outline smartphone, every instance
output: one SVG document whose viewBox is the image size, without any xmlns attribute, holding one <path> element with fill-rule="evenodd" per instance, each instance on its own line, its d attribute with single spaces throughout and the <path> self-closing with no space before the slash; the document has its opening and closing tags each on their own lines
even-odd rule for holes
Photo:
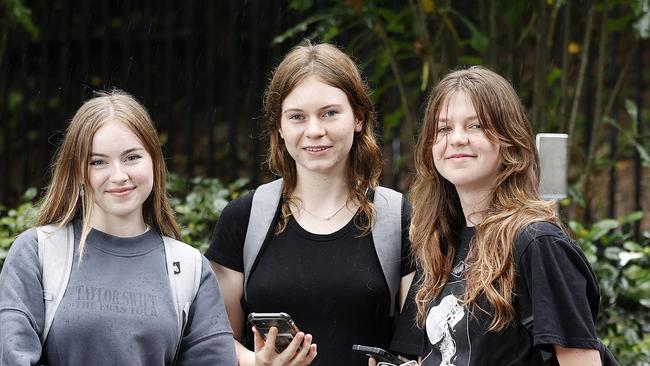
<svg viewBox="0 0 650 366">
<path fill-rule="evenodd" d="M 254 312 L 249 314 L 248 318 L 248 322 L 254 326 L 263 336 L 266 341 L 270 327 L 276 327 L 278 331 L 275 344 L 275 349 L 277 353 L 281 353 L 290 344 L 294 337 L 299 331 L 289 314 L 283 312 L 275 313 L 256 313 Z"/>
<path fill-rule="evenodd" d="M 400 365 L 405 362 L 397 356 L 381 348 L 377 347 L 365 346 L 356 344 L 352 346 L 353 351 L 364 354 L 368 357 L 372 357 L 378 362 L 387 362 L 396 365 Z"/>
</svg>

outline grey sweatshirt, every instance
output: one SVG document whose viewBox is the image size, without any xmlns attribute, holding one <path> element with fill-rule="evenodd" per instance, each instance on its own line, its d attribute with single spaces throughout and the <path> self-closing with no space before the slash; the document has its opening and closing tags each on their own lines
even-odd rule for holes
<svg viewBox="0 0 650 366">
<path fill-rule="evenodd" d="M 69 283 L 62 301 L 57 311 L 43 353 L 39 337 L 44 325 L 44 308 L 35 229 L 30 229 L 19 236 L 12 246 L 0 274 L 0 365 L 37 365 L 42 354 L 49 365 L 168 365 L 173 358 L 179 337 L 176 320 L 176 314 L 166 270 L 164 248 L 161 236 L 152 230 L 136 237 L 120 238 L 95 230 L 90 231 L 82 263 L 78 266 L 78 252 L 75 248 L 74 261 Z M 204 257 L 200 287 L 190 310 L 186 334 L 182 340 L 178 365 L 236 365 L 234 346 L 231 330 L 216 279 Z M 75 247 L 79 241 L 79 225 L 75 225 Z"/>
</svg>

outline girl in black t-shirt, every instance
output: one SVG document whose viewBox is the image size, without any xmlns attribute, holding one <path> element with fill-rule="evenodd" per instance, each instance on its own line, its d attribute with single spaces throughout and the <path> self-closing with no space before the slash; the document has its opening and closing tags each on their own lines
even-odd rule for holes
<svg viewBox="0 0 650 366">
<path fill-rule="evenodd" d="M 539 196 L 539 159 L 527 115 L 513 88 L 503 77 L 481 66 L 449 73 L 433 90 L 428 100 L 421 132 L 415 154 L 415 165 L 418 173 L 410 194 L 413 212 L 410 236 L 420 272 L 414 286 L 393 345 L 394 350 L 422 355 L 422 365 L 529 365 L 533 364 L 600 365 L 599 346 L 594 327 L 598 304 L 598 289 L 595 277 L 583 253 L 567 236 L 557 223 L 552 202 L 542 201 Z"/>
<path fill-rule="evenodd" d="M 250 251 L 247 239 L 248 227 L 266 225 L 250 213 L 258 208 L 251 193 L 230 202 L 223 211 L 216 226 L 210 248 L 206 253 L 219 280 L 236 341 L 239 365 L 366 365 L 366 358 L 352 352 L 353 343 L 388 348 L 393 333 L 394 319 L 391 312 L 398 297 L 390 295 L 399 284 L 389 287 L 384 276 L 373 238 L 375 218 L 382 218 L 373 203 L 382 164 L 381 153 L 374 136 L 374 112 L 367 88 L 354 62 L 343 52 L 329 44 L 307 45 L 293 48 L 280 63 L 274 72 L 265 95 L 264 112 L 269 140 L 268 161 L 272 172 L 283 178 L 280 203 L 268 209 L 277 213 L 251 268 L 244 265 L 244 256 Z M 254 352 L 244 347 L 247 330 L 246 317 L 250 312 L 285 312 L 290 314 L 298 327 L 309 334 L 300 332 L 286 349 L 278 354 L 274 349 L 274 330 L 270 331 L 266 341 L 254 330 Z M 400 201 L 388 208 L 404 230 L 395 234 L 398 248 L 392 262 L 397 264 L 393 283 L 402 282 L 406 293 L 413 269 L 408 256 L 409 207 Z"/>
</svg>

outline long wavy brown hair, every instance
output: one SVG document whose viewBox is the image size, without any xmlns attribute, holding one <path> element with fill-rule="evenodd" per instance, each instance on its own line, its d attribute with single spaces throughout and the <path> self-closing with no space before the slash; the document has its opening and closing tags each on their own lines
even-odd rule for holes
<svg viewBox="0 0 650 366">
<path fill-rule="evenodd" d="M 482 128 L 488 139 L 499 146 L 500 164 L 495 182 L 490 194 L 488 207 L 483 213 L 484 218 L 475 228 L 475 234 L 466 261 L 466 290 L 463 300 L 472 310 L 479 309 L 492 317 L 490 330 L 500 331 L 515 319 L 514 299 L 515 293 L 515 268 L 512 251 L 514 238 L 524 226 L 536 221 L 557 221 L 552 202 L 542 201 L 539 196 L 539 160 L 530 123 L 526 112 L 511 84 L 498 74 L 480 66 L 448 73 L 434 88 L 427 102 L 423 123 L 415 154 L 416 178 L 410 192 L 410 199 L 413 209 L 410 237 L 414 254 L 423 273 L 416 296 L 418 323 L 423 326 L 427 312 L 432 302 L 440 293 L 449 278 L 458 243 L 457 235 L 466 223 L 456 188 L 436 170 L 433 159 L 432 146 L 437 134 L 437 120 L 440 112 L 454 93 L 465 92 L 475 109 Z M 487 299 L 487 308 L 478 305 L 481 298 Z"/>
<path fill-rule="evenodd" d="M 300 82 L 311 76 L 316 76 L 324 83 L 341 90 L 345 93 L 354 112 L 355 118 L 363 124 L 362 131 L 355 133 L 349 157 L 348 177 L 349 200 L 359 203 L 362 214 L 355 217 L 355 224 L 366 233 L 370 232 L 375 216 L 374 204 L 366 197 L 367 188 L 376 188 L 381 171 L 381 151 L 378 147 L 374 133 L 375 119 L 374 108 L 370 98 L 368 89 L 354 61 L 346 54 L 333 45 L 325 43 L 315 44 L 308 43 L 294 48 L 287 54 L 274 71 L 266 91 L 264 101 L 264 114 L 266 122 L 266 129 L 270 139 L 268 155 L 268 163 L 272 172 L 284 179 L 283 195 L 284 199 L 278 224 L 276 234 L 283 231 L 291 214 L 290 206 L 296 200 L 292 195 L 297 183 L 296 163 L 287 150 L 279 134 L 283 101 Z"/>
<path fill-rule="evenodd" d="M 134 97 L 120 90 L 114 90 L 107 92 L 97 92 L 95 97 L 83 103 L 68 125 L 64 138 L 55 155 L 51 166 L 52 172 L 52 179 L 41 202 L 37 218 L 37 225 L 56 225 L 61 227 L 76 219 L 80 219 L 82 223 L 81 239 L 79 244 L 80 260 L 84 252 L 86 238 L 90 230 L 93 205 L 93 189 L 83 189 L 82 186 L 90 187 L 88 170 L 93 138 L 97 130 L 106 122 L 116 121 L 124 124 L 140 139 L 146 150 L 151 156 L 153 164 L 153 185 L 152 192 L 143 204 L 143 217 L 146 224 L 163 235 L 181 239 L 180 230 L 168 200 L 166 188 L 166 168 L 158 135 L 148 112 Z"/>
</svg>

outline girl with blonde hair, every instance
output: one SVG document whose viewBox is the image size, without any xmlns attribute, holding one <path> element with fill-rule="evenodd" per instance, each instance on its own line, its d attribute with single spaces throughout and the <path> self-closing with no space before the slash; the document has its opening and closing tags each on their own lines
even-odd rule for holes
<svg viewBox="0 0 650 366">
<path fill-rule="evenodd" d="M 568 236 L 556 218 L 553 203 L 541 200 L 538 193 L 539 159 L 527 114 L 512 86 L 500 75 L 480 66 L 449 73 L 433 90 L 428 100 L 415 155 L 417 176 L 410 193 L 413 212 L 410 236 L 419 271 L 412 292 L 413 296 L 402 318 L 402 330 L 396 335 L 393 350 L 423 356 L 422 365 L 600 365 L 599 351 L 601 347 L 595 333 L 595 320 L 598 309 L 599 293 L 596 278 L 582 251 Z M 414 317 L 422 330 L 411 327 Z"/>
<path fill-rule="evenodd" d="M 217 283 L 207 261 L 186 244 L 179 242 L 180 232 L 167 198 L 165 187 L 166 169 L 158 136 L 147 110 L 130 95 L 118 90 L 99 94 L 83 104 L 72 119 L 54 159 L 52 178 L 40 207 L 37 219 L 38 228 L 30 229 L 18 236 L 11 248 L 0 275 L 0 363 L 10 365 L 105 365 L 236 364 L 231 332 Z M 46 320 L 46 311 L 52 298 L 44 289 L 50 273 L 43 270 L 42 263 L 50 258 L 40 258 L 42 240 L 61 231 L 73 232 L 74 246 L 69 277 L 51 322 Z M 167 248 L 194 253 L 198 268 L 196 294 L 181 315 L 178 311 L 176 287 L 170 285 L 175 275 L 191 269 L 183 262 L 166 263 Z M 67 239 L 57 243 L 51 238 L 46 244 L 61 246 L 50 250 L 66 251 Z M 37 230 L 47 232 L 44 237 Z"/>
</svg>

